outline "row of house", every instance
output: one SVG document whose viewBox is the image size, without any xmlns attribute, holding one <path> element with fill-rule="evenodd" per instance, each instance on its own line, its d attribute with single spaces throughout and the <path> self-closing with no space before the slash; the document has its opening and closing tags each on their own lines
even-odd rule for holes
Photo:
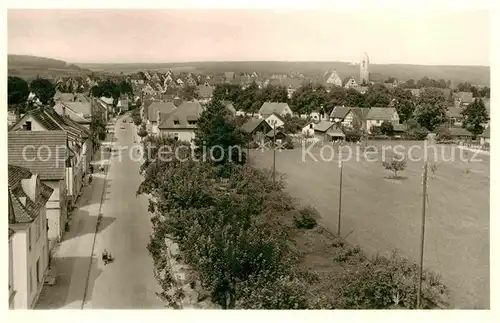
<svg viewBox="0 0 500 323">
<path fill-rule="evenodd" d="M 88 172 L 94 151 L 94 144 L 91 137 L 90 126 L 92 115 L 98 111 L 106 116 L 110 106 L 101 99 L 88 98 L 80 94 L 58 93 L 54 99 L 55 103 L 54 107 L 41 107 L 29 111 L 13 124 L 8 132 L 9 230 L 9 299 L 10 308 L 30 308 L 34 306 L 48 273 L 50 251 L 57 242 L 61 240 L 68 220 L 68 214 L 82 191 L 85 176 Z"/>
</svg>

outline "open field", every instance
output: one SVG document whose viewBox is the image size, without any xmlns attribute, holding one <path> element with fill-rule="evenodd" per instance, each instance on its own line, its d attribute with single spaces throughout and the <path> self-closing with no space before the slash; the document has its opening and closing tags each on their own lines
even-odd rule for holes
<svg viewBox="0 0 500 323">
<path fill-rule="evenodd" d="M 460 149 L 442 145 L 439 153 L 446 158 L 455 157 L 455 162 L 438 161 L 436 172 L 429 172 L 424 264 L 426 268 L 442 275 L 444 283 L 450 288 L 453 308 L 489 308 L 489 156 L 483 155 L 475 156 L 482 161 L 460 161 Z M 367 254 L 386 253 L 396 249 L 412 260 L 418 261 L 421 223 L 421 186 L 423 161 L 408 161 L 407 169 L 400 174 L 406 179 L 395 180 L 387 178 L 392 174 L 381 166 L 381 161 L 372 162 L 361 158 L 344 162 L 343 175 L 342 225 L 341 235 L 353 244 L 359 244 Z M 303 162 L 301 148 L 276 152 L 276 162 L 277 172 L 285 174 L 286 190 L 302 204 L 311 204 L 321 213 L 323 225 L 336 233 L 338 212 L 339 178 L 340 173 L 337 161 L 321 161 L 320 148 L 310 149 L 318 162 L 307 156 Z M 272 151 L 251 150 L 251 158 L 256 166 L 267 168 L 272 167 Z M 376 142 L 376 145 L 414 145 L 423 146 L 418 142 L 393 142 Z M 410 154 L 415 158 L 423 155 L 415 149 Z M 330 157 L 328 150 L 323 152 L 326 158 Z M 381 154 L 373 154 L 372 159 Z"/>
</svg>

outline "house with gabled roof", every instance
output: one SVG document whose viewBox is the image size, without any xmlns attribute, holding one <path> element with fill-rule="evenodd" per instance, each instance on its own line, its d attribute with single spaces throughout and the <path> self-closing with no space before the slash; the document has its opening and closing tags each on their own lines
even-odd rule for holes
<svg viewBox="0 0 500 323">
<path fill-rule="evenodd" d="M 315 124 L 314 129 L 314 135 L 317 139 L 325 141 L 329 141 L 343 139 L 345 138 L 345 135 L 341 129 L 337 126 L 335 122 L 323 120 Z"/>
<path fill-rule="evenodd" d="M 394 107 L 371 107 L 366 117 L 366 131 L 371 134 L 371 130 L 373 126 L 380 127 L 384 121 L 388 121 L 394 125 L 399 123 L 399 115 Z"/>
<path fill-rule="evenodd" d="M 288 114 L 293 116 L 293 113 L 288 104 L 283 102 L 264 102 L 260 109 L 258 113 L 260 118 L 266 118 L 270 115 L 274 113 L 275 113 L 283 117 L 284 116 Z"/>
<path fill-rule="evenodd" d="M 199 85 L 197 88 L 197 92 L 199 96 L 199 101 L 202 103 L 208 103 L 212 99 L 213 93 L 213 92 L 215 88 L 209 85 Z"/>
<path fill-rule="evenodd" d="M 93 145 L 89 130 L 73 121 L 64 115 L 60 115 L 51 108 L 41 108 L 32 110 L 25 114 L 17 124 L 12 127 L 11 132 L 19 132 L 19 131 L 31 133 L 58 131 L 64 131 L 66 134 L 66 143 L 68 147 L 70 158 L 68 162 L 67 190 L 68 200 L 70 204 L 75 202 L 82 188 L 84 175 L 88 172 L 93 153 Z"/>
<path fill-rule="evenodd" d="M 353 107 L 335 106 L 330 115 L 330 121 L 341 123 L 343 127 L 348 128 L 352 128 L 357 121 L 364 129 L 365 128 L 364 123 L 365 125 L 366 119 L 370 109 L 366 108 Z"/>
<path fill-rule="evenodd" d="M 42 182 L 39 175 L 26 168 L 9 164 L 8 169 L 8 216 L 9 238 L 9 308 L 14 309 L 30 309 L 34 307 L 42 289 L 49 265 L 49 257 L 47 204 L 54 190 Z"/>
<path fill-rule="evenodd" d="M 347 89 L 354 88 L 358 87 L 358 85 L 354 78 L 352 77 L 350 77 L 346 82 L 344 85 L 344 88 Z"/>
<path fill-rule="evenodd" d="M 223 100 L 222 103 L 227 110 L 229 111 L 232 116 L 236 116 L 236 109 L 231 101 Z"/>
<path fill-rule="evenodd" d="M 341 87 L 342 85 L 342 80 L 336 71 L 334 69 L 329 75 L 326 81 L 326 84 L 330 84 Z"/>
<path fill-rule="evenodd" d="M 167 114 L 172 112 L 177 108 L 172 102 L 154 101 L 147 107 L 147 124 L 151 126 L 152 135 L 159 135 L 158 124 L 158 114 Z"/>
<path fill-rule="evenodd" d="M 174 138 L 176 140 L 190 142 L 195 138 L 195 131 L 197 128 L 197 122 L 204 110 L 199 102 L 188 101 L 184 101 L 181 105 L 169 113 L 159 113 L 158 122 L 158 129 L 160 134 Z"/>
<path fill-rule="evenodd" d="M 20 131 L 8 132 L 8 163 L 17 166 L 27 168 L 30 172 L 38 175 L 42 183 L 50 187 L 53 191 L 48 200 L 46 208 L 49 229 L 48 234 L 48 238 L 52 241 L 51 246 L 57 241 L 61 239 L 67 219 L 67 178 L 69 175 L 70 151 L 67 145 L 67 134 L 63 131 L 40 131 L 36 132 Z"/>
<path fill-rule="evenodd" d="M 90 125 L 92 116 L 92 109 L 90 103 L 76 102 L 57 102 L 53 108 L 58 114 L 66 116 L 75 122 L 82 125 L 88 129 L 90 129 Z"/>
<path fill-rule="evenodd" d="M 273 129 L 265 119 L 251 118 L 245 122 L 241 127 L 240 129 L 249 136 L 255 141 L 259 141 L 264 139 L 266 134 Z"/>
<path fill-rule="evenodd" d="M 457 92 L 452 94 L 454 95 L 453 96 L 456 108 L 457 107 L 465 107 L 474 102 L 473 92 Z"/>
</svg>

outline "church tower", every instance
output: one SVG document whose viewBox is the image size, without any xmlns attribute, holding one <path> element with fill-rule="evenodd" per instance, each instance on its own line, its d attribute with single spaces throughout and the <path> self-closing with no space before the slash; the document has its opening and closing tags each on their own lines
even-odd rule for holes
<svg viewBox="0 0 500 323">
<path fill-rule="evenodd" d="M 365 52 L 362 60 L 360 63 L 360 77 L 359 82 L 360 80 L 360 85 L 368 85 L 369 83 L 369 58 L 366 52 Z"/>
</svg>

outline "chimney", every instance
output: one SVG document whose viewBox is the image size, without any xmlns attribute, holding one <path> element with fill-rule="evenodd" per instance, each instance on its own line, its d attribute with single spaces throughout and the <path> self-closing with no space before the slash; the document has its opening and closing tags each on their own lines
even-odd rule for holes
<svg viewBox="0 0 500 323">
<path fill-rule="evenodd" d="M 62 105 L 62 115 L 65 116 L 66 116 L 66 107 L 63 103 Z"/>
<path fill-rule="evenodd" d="M 31 201 L 36 202 L 37 190 L 37 175 L 33 174 L 30 178 L 24 179 L 21 180 L 21 185 L 23 190 Z"/>
</svg>

